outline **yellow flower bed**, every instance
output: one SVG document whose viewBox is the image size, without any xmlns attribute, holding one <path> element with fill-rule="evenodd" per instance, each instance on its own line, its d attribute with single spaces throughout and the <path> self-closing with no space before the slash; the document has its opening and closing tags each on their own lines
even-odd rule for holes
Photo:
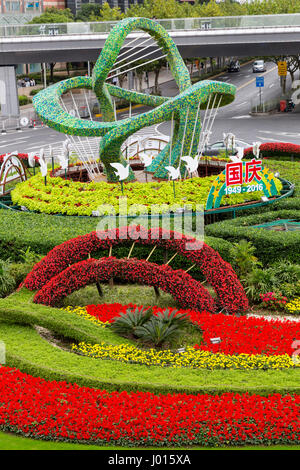
<svg viewBox="0 0 300 470">
<path fill-rule="evenodd" d="M 288 354 L 271 356 L 243 354 L 235 355 L 227 355 L 223 353 L 212 353 L 207 351 L 197 350 L 190 346 L 186 347 L 185 352 L 181 353 L 176 353 L 169 350 L 164 350 L 158 351 L 154 349 L 144 350 L 134 346 L 124 344 L 115 346 L 103 343 L 94 345 L 82 342 L 77 345 L 73 343 L 72 348 L 73 351 L 89 357 L 96 358 L 114 360 L 127 363 L 135 363 L 150 366 L 155 365 L 163 367 L 167 366 L 175 368 L 180 368 L 184 367 L 213 370 L 214 369 L 260 369 L 264 370 L 268 369 L 272 369 L 276 370 L 300 367 L 300 364 L 295 364 L 292 359 Z"/>
<path fill-rule="evenodd" d="M 300 314 L 300 297 L 297 298 L 290 302 L 285 305 L 286 310 L 290 313 L 295 315 Z"/>
<path fill-rule="evenodd" d="M 95 317 L 87 313 L 87 311 L 85 307 L 73 307 L 69 306 L 62 310 L 64 310 L 70 313 L 73 313 L 99 326 L 104 328 L 105 327 L 110 324 L 108 323 L 110 322 L 102 322 Z"/>
</svg>

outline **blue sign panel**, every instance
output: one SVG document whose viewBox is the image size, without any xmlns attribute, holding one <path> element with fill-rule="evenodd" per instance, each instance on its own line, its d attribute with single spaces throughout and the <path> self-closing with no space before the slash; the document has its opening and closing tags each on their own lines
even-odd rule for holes
<svg viewBox="0 0 300 470">
<path fill-rule="evenodd" d="M 264 87 L 264 78 L 263 76 L 261 77 L 256 77 L 256 87 Z"/>
</svg>

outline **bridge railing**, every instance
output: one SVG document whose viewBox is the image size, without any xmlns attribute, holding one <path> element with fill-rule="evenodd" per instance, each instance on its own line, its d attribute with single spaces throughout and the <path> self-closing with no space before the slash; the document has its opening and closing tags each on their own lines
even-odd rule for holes
<svg viewBox="0 0 300 470">
<path fill-rule="evenodd" d="M 185 30 L 207 30 L 230 29 L 244 29 L 276 27 L 291 27 L 300 26 L 300 14 L 296 13 L 294 14 L 270 15 L 236 16 L 228 17 L 190 18 L 165 19 L 155 20 L 159 23 L 168 31 Z M 0 25 L 0 37 L 37 36 L 48 36 L 82 34 L 107 34 L 114 26 L 118 22 L 73 22 L 71 23 L 45 24 L 28 24 L 22 25 L 18 24 Z"/>
</svg>

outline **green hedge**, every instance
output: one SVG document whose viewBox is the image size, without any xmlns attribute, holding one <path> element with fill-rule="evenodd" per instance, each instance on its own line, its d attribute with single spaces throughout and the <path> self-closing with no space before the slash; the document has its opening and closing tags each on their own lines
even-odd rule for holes
<svg viewBox="0 0 300 470">
<path fill-rule="evenodd" d="M 0 211 L 0 259 L 5 259 L 9 258 L 13 261 L 20 261 L 20 250 L 26 250 L 29 246 L 32 251 L 40 254 L 45 255 L 54 247 L 70 239 L 90 232 L 96 230 L 98 218 L 55 216 L 44 214 L 37 214 L 9 211 L 4 209 Z M 213 237 L 206 237 L 205 242 L 221 254 L 223 259 L 229 262 L 231 261 L 231 244 L 227 241 Z M 170 263 L 173 269 L 186 268 L 192 264 L 187 260 L 179 255 Z M 149 247 L 135 246 L 132 256 L 144 258 L 147 257 L 151 249 Z M 132 241 L 128 241 L 128 246 L 124 246 L 114 250 L 114 255 L 118 257 L 127 257 Z M 151 261 L 162 263 L 164 255 L 162 249 L 156 249 L 151 257 Z M 107 256 L 107 250 L 102 256 Z M 193 270 L 189 271 L 192 275 Z"/>
<path fill-rule="evenodd" d="M 232 242 L 238 242 L 243 239 L 251 241 L 256 248 L 255 254 L 264 265 L 268 265 L 280 259 L 289 260 L 295 263 L 300 263 L 300 239 L 299 232 L 279 232 L 270 230 L 253 228 L 253 225 L 257 225 L 273 221 L 279 219 L 296 219 L 300 220 L 300 210 L 279 210 L 261 214 L 257 214 L 217 223 L 206 226 L 206 234 L 215 237 L 221 237 Z"/>
</svg>

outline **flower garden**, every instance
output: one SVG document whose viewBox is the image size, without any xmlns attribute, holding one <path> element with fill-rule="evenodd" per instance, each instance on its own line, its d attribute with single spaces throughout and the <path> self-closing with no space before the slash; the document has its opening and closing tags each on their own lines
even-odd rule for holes
<svg viewBox="0 0 300 470">
<path fill-rule="evenodd" d="M 93 218 L 59 217 L 55 215 L 2 211 L 2 220 L 12 224 L 10 233 L 1 229 L 2 280 L 10 278 L 15 281 L 2 295 L 0 302 L 0 340 L 5 344 L 6 362 L 0 369 L 0 430 L 39 440 L 102 446 L 176 448 L 263 446 L 299 444 L 299 389 L 300 363 L 298 359 L 299 339 L 299 271 L 296 252 L 299 241 L 294 232 L 289 233 L 285 252 L 275 256 L 283 233 L 259 230 L 268 240 L 269 252 L 265 251 L 259 238 L 236 237 L 233 227 L 227 237 L 226 224 L 247 230 L 244 221 L 272 220 L 270 214 L 296 218 L 297 188 L 295 197 L 277 203 L 274 209 L 207 226 L 204 244 L 196 240 L 195 250 L 186 250 L 186 242 L 194 240 L 187 236 L 179 237 L 171 230 L 169 238 L 163 228 L 147 229 L 132 225 L 101 234 L 91 230 L 95 225 Z M 284 163 L 293 173 L 296 163 Z M 223 225 L 223 238 L 214 232 Z M 141 236 L 132 242 L 133 234 L 138 231 Z M 43 237 L 45 226 L 53 229 Z M 256 281 L 254 295 L 251 282 Z M 171 262 L 164 262 L 166 253 Z"/>
<path fill-rule="evenodd" d="M 204 242 L 161 226 L 162 218 L 158 220 L 158 228 L 148 228 L 133 224 L 103 231 L 95 228 L 103 216 L 90 217 L 102 200 L 117 210 L 120 188 L 117 183 L 76 182 L 69 178 L 47 175 L 47 185 L 37 170 L 11 192 L 12 202 L 27 211 L 1 209 L 0 244 L 1 297 L 0 302 L 0 353 L 5 346 L 5 361 L 0 368 L 0 431 L 43 441 L 102 446 L 175 448 L 266 446 L 297 446 L 299 442 L 300 313 L 299 231 L 273 230 L 272 225 L 299 221 L 299 162 L 287 160 L 279 151 L 278 159 L 267 159 L 268 171 L 281 175 L 274 180 L 278 191 L 282 191 L 285 179 L 293 184 L 293 197 L 274 199 L 271 204 L 252 205 L 238 217 L 206 224 Z M 161 203 L 161 216 L 167 214 L 171 204 L 191 204 L 192 212 L 199 202 L 205 203 L 210 187 L 216 181 L 213 176 L 177 180 L 177 199 L 170 182 L 125 183 L 124 193 L 128 198 L 128 216 L 135 202 L 143 205 L 147 214 L 153 204 Z M 225 195 L 222 207 L 247 207 L 247 203 L 256 202 L 261 193 Z M 24 154 L 19 157 L 28 168 L 28 155 Z"/>
<path fill-rule="evenodd" d="M 126 18 L 112 29 L 90 77 L 73 77 L 45 89 L 34 97 L 34 106 L 45 124 L 67 135 L 85 138 L 99 137 L 99 155 L 77 154 L 71 162 L 68 139 L 56 163 L 52 153 L 1 155 L 0 161 L 0 437 L 23 438 L 55 444 L 108 448 L 235 448 L 300 448 L 300 209 L 299 146 L 285 143 L 255 143 L 243 152 L 228 156 L 229 135 L 225 136 L 226 155 L 207 157 L 200 150 L 206 122 L 200 122 L 200 110 L 211 111 L 234 100 L 236 88 L 228 83 L 203 80 L 192 85 L 189 73 L 172 39 L 159 23 L 145 18 Z M 175 97 L 154 96 L 123 89 L 105 82 L 126 36 L 139 28 L 147 32 L 163 47 L 179 90 Z M 135 132 L 164 121 L 171 121 L 171 137 L 157 155 L 133 162 L 122 154 L 122 146 Z M 104 117 L 103 121 L 84 120 L 67 112 L 61 97 L 75 88 L 91 89 L 98 99 Z M 114 116 L 112 96 L 155 109 L 118 121 Z M 190 224 L 186 231 L 177 222 L 186 216 Z M 200 215 L 204 228 L 202 238 L 196 230 Z"/>
<path fill-rule="evenodd" d="M 206 224 L 204 243 L 191 237 L 159 227 L 152 229 L 131 225 L 104 231 L 95 230 L 100 217 L 89 217 L 101 199 L 117 208 L 117 200 L 120 189 L 116 183 L 77 183 L 63 177 L 49 176 L 46 186 L 38 172 L 12 190 L 12 202 L 27 207 L 27 212 L 1 210 L 0 243 L 1 271 L 0 338 L 5 347 L 5 362 L 0 368 L 0 429 L 5 433 L 53 442 L 103 446 L 142 447 L 191 447 L 291 446 L 299 444 L 299 391 L 300 291 L 299 236 L 297 231 L 265 230 L 264 226 L 280 221 L 299 221 L 299 162 L 286 160 L 280 153 L 278 159 L 267 158 L 268 169 L 296 185 L 293 196 L 276 201 L 269 205 L 253 206 L 237 218 Z M 150 183 L 125 183 L 125 191 L 130 207 L 137 202 L 147 207 L 159 202 L 165 204 L 164 214 L 174 199 L 171 183 L 161 181 Z M 177 205 L 204 202 L 215 176 L 177 181 Z M 225 207 L 237 206 L 258 198 L 257 193 L 248 196 L 233 194 L 224 198 Z M 283 180 L 277 178 L 278 190 L 282 189 Z M 185 249 L 188 242 L 195 243 L 192 250 Z M 20 156 L 26 167 L 28 155 Z"/>
</svg>

